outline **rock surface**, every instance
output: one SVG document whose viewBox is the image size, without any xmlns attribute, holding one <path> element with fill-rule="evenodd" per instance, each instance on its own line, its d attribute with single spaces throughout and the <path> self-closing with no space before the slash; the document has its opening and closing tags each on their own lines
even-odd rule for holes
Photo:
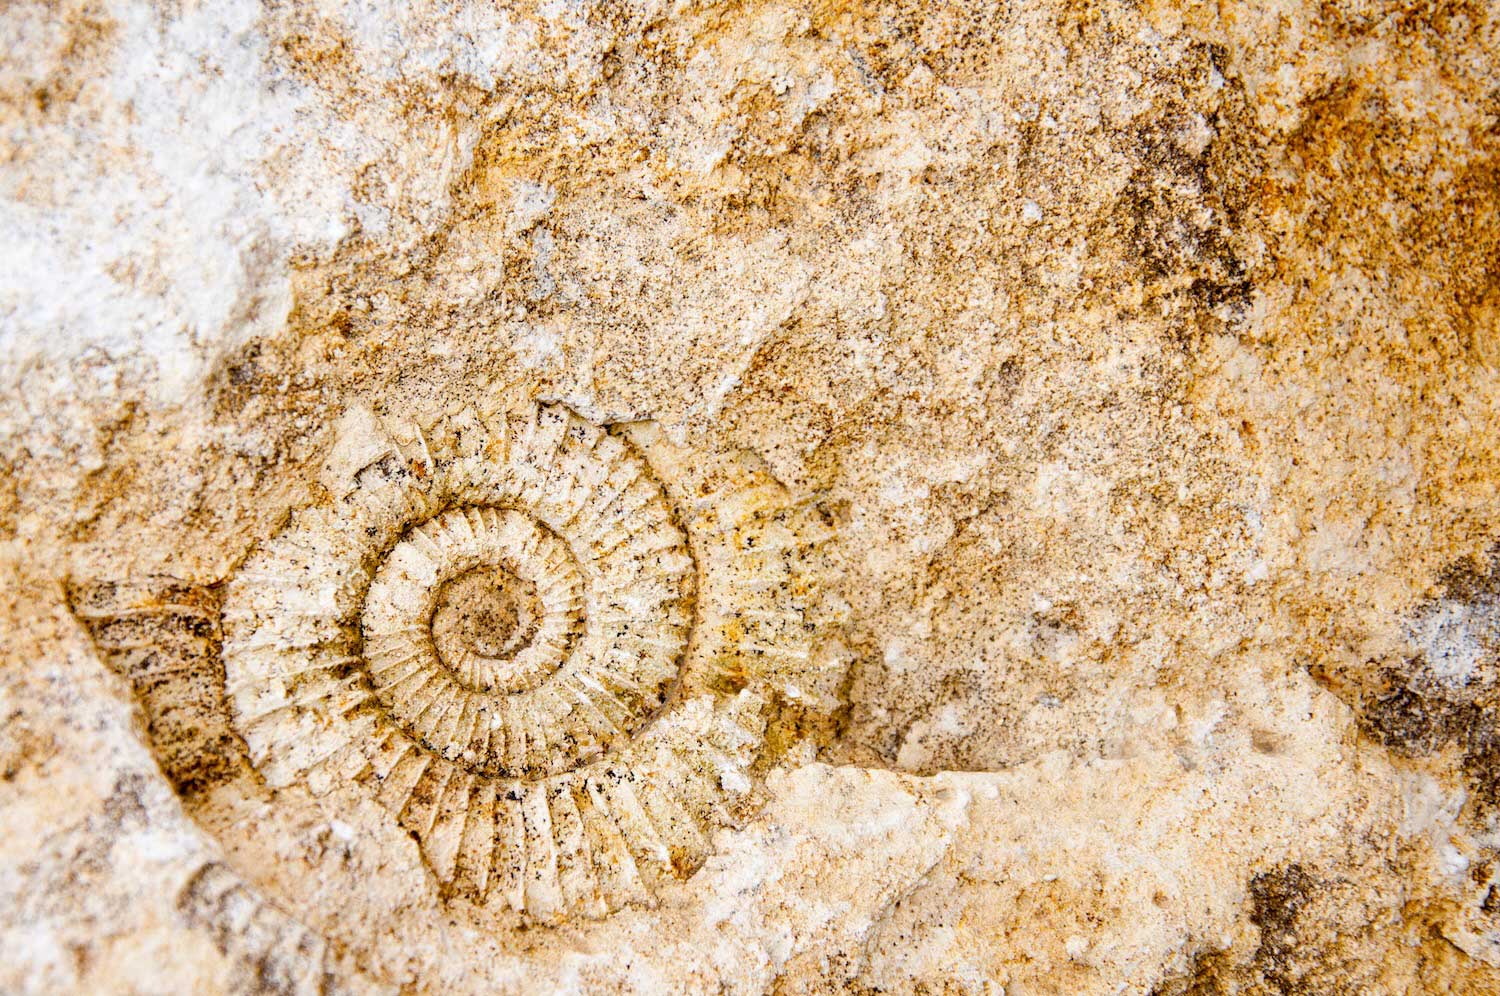
<svg viewBox="0 0 1500 996">
<path fill-rule="evenodd" d="M 0 924 L 2 992 L 608 992 L 1097 994 L 1500 993 L 1500 13 L 1492 4 L 928 2 L 106 2 L 14 0 L 0 24 Z M 469 570 L 520 586 L 442 630 L 418 694 L 380 669 L 380 618 L 420 618 Z M 448 511 L 495 507 L 539 530 L 465 539 Z M 404 553 L 429 522 L 443 554 Z"/>
</svg>

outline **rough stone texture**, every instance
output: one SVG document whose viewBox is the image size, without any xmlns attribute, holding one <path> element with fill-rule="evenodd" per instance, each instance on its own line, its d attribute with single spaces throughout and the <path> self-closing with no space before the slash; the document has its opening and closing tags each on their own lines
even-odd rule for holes
<svg viewBox="0 0 1500 996">
<path fill-rule="evenodd" d="M 609 992 L 1099 994 L 1500 993 L 1500 10 L 1486 3 L 656 2 L 12 2 L 0 21 L 0 951 L 0 992 Z M 668 785 L 668 754 L 709 742 L 732 710 L 760 711 L 683 818 L 708 836 L 619 903 L 581 886 L 573 907 L 468 903 L 443 876 L 440 805 L 421 824 L 361 793 L 384 776 L 276 780 L 226 685 L 224 598 L 299 509 L 336 510 L 376 472 L 428 480 L 391 425 L 469 412 L 532 412 L 552 404 L 640 450 L 699 567 L 684 675 L 658 721 L 661 753 L 628 762 L 642 783 Z M 292 631 L 294 606 L 270 605 L 268 618 Z"/>
</svg>

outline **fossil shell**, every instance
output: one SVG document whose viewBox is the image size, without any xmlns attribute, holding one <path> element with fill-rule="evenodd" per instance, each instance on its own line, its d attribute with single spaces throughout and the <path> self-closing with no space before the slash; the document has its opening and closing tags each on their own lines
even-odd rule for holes
<svg viewBox="0 0 1500 996">
<path fill-rule="evenodd" d="M 442 904 L 539 924 L 654 902 L 664 886 L 689 876 L 709 854 L 714 829 L 736 822 L 751 801 L 769 715 L 805 731 L 809 716 L 832 716 L 846 663 L 836 636 L 840 617 L 820 554 L 831 531 L 815 506 L 793 503 L 768 473 L 734 459 L 715 459 L 675 446 L 648 427 L 602 430 L 558 405 L 483 416 L 463 408 L 395 427 L 357 409 L 344 417 L 323 478 L 333 500 L 300 509 L 220 587 L 195 587 L 166 577 L 73 586 L 69 600 L 111 666 L 128 679 L 144 710 L 153 750 L 196 819 L 246 855 L 259 852 L 254 822 L 311 805 L 321 816 L 294 815 L 295 825 L 369 824 L 375 813 L 414 839 Z M 322 887 L 311 897 L 288 896 L 286 903 L 339 942 L 358 948 Z M 274 895 L 296 890 L 296 876 L 259 876 Z"/>
<path fill-rule="evenodd" d="M 502 902 L 543 921 L 570 910 L 596 913 L 650 897 L 653 881 L 695 867 L 726 801 L 750 785 L 745 771 L 759 743 L 761 723 L 753 697 L 730 709 L 662 717 L 662 709 L 679 679 L 693 619 L 696 570 L 686 537 L 645 461 L 630 443 L 557 407 L 541 407 L 529 418 L 480 419 L 465 411 L 396 436 L 397 450 L 359 471 L 354 486 L 331 507 L 305 509 L 243 566 L 226 592 L 224 658 L 230 710 L 256 767 L 272 786 L 302 784 L 318 795 L 349 781 L 359 783 L 418 839 L 432 871 L 452 891 L 484 903 Z"/>
</svg>

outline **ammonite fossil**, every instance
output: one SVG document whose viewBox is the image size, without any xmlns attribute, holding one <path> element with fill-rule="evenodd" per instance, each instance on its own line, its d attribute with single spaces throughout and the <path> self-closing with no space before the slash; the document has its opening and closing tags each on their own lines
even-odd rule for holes
<svg viewBox="0 0 1500 996">
<path fill-rule="evenodd" d="M 709 852 L 715 828 L 732 822 L 753 794 L 768 716 L 831 714 L 844 662 L 831 632 L 839 611 L 818 560 L 827 529 L 815 507 L 793 503 L 769 475 L 734 460 L 699 460 L 641 428 L 634 435 L 593 425 L 560 405 L 542 405 L 520 413 L 477 414 L 466 407 L 399 426 L 359 412 L 346 417 L 324 477 L 332 499 L 298 510 L 219 587 L 158 580 L 75 586 L 72 603 L 111 663 L 133 683 L 164 772 L 206 825 L 229 827 L 245 821 L 214 816 L 233 799 L 255 797 L 262 811 L 309 796 L 327 819 L 356 824 L 378 811 L 415 840 L 442 900 L 546 924 L 652 901 L 662 885 L 691 875 Z M 667 485 L 637 443 L 648 442 L 671 471 Z"/>
</svg>

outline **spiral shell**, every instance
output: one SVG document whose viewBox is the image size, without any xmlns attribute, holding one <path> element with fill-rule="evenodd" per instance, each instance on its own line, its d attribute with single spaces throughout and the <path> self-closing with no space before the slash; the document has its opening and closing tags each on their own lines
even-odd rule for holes
<svg viewBox="0 0 1500 996">
<path fill-rule="evenodd" d="M 249 560 L 229 585 L 224 608 L 224 659 L 230 711 L 255 766 L 273 787 L 300 783 L 320 795 L 348 781 L 362 785 L 417 838 L 434 873 L 452 891 L 484 903 L 499 901 L 544 921 L 574 908 L 595 913 L 649 897 L 653 880 L 695 867 L 706 849 L 708 826 L 749 783 L 745 773 L 761 736 L 757 703 L 749 697 L 728 711 L 683 710 L 663 724 L 662 709 L 679 681 L 694 615 L 695 561 L 660 484 L 631 443 L 550 405 L 525 418 L 480 419 L 464 411 L 396 437 L 394 451 L 360 470 L 351 489 L 330 507 L 306 509 Z M 701 728 L 688 738 L 663 736 L 684 724 Z"/>
<path fill-rule="evenodd" d="M 398 895 L 478 917 L 475 923 L 551 923 L 656 901 L 664 888 L 689 876 L 710 853 L 715 829 L 738 822 L 750 809 L 769 719 L 781 725 L 778 750 L 835 712 L 847 657 L 838 638 L 841 604 L 829 588 L 821 552 L 831 532 L 816 506 L 798 502 L 752 461 L 693 453 L 645 424 L 606 431 L 558 405 L 482 415 L 464 408 L 397 424 L 356 408 L 341 420 L 322 480 L 331 497 L 297 511 L 219 587 L 159 578 L 72 585 L 69 599 L 107 661 L 130 682 L 144 710 L 152 748 L 195 819 L 246 858 L 264 851 L 273 824 L 277 849 L 319 864 L 318 827 L 352 826 L 377 866 L 400 840 L 414 841 L 432 888 L 418 889 L 402 858 Z M 249 859 L 237 870 L 326 935 L 380 965 L 387 959 L 342 913 L 363 894 L 329 865 L 304 896 L 299 874 L 266 874 Z M 397 916 L 383 904 L 363 916 Z"/>
</svg>

